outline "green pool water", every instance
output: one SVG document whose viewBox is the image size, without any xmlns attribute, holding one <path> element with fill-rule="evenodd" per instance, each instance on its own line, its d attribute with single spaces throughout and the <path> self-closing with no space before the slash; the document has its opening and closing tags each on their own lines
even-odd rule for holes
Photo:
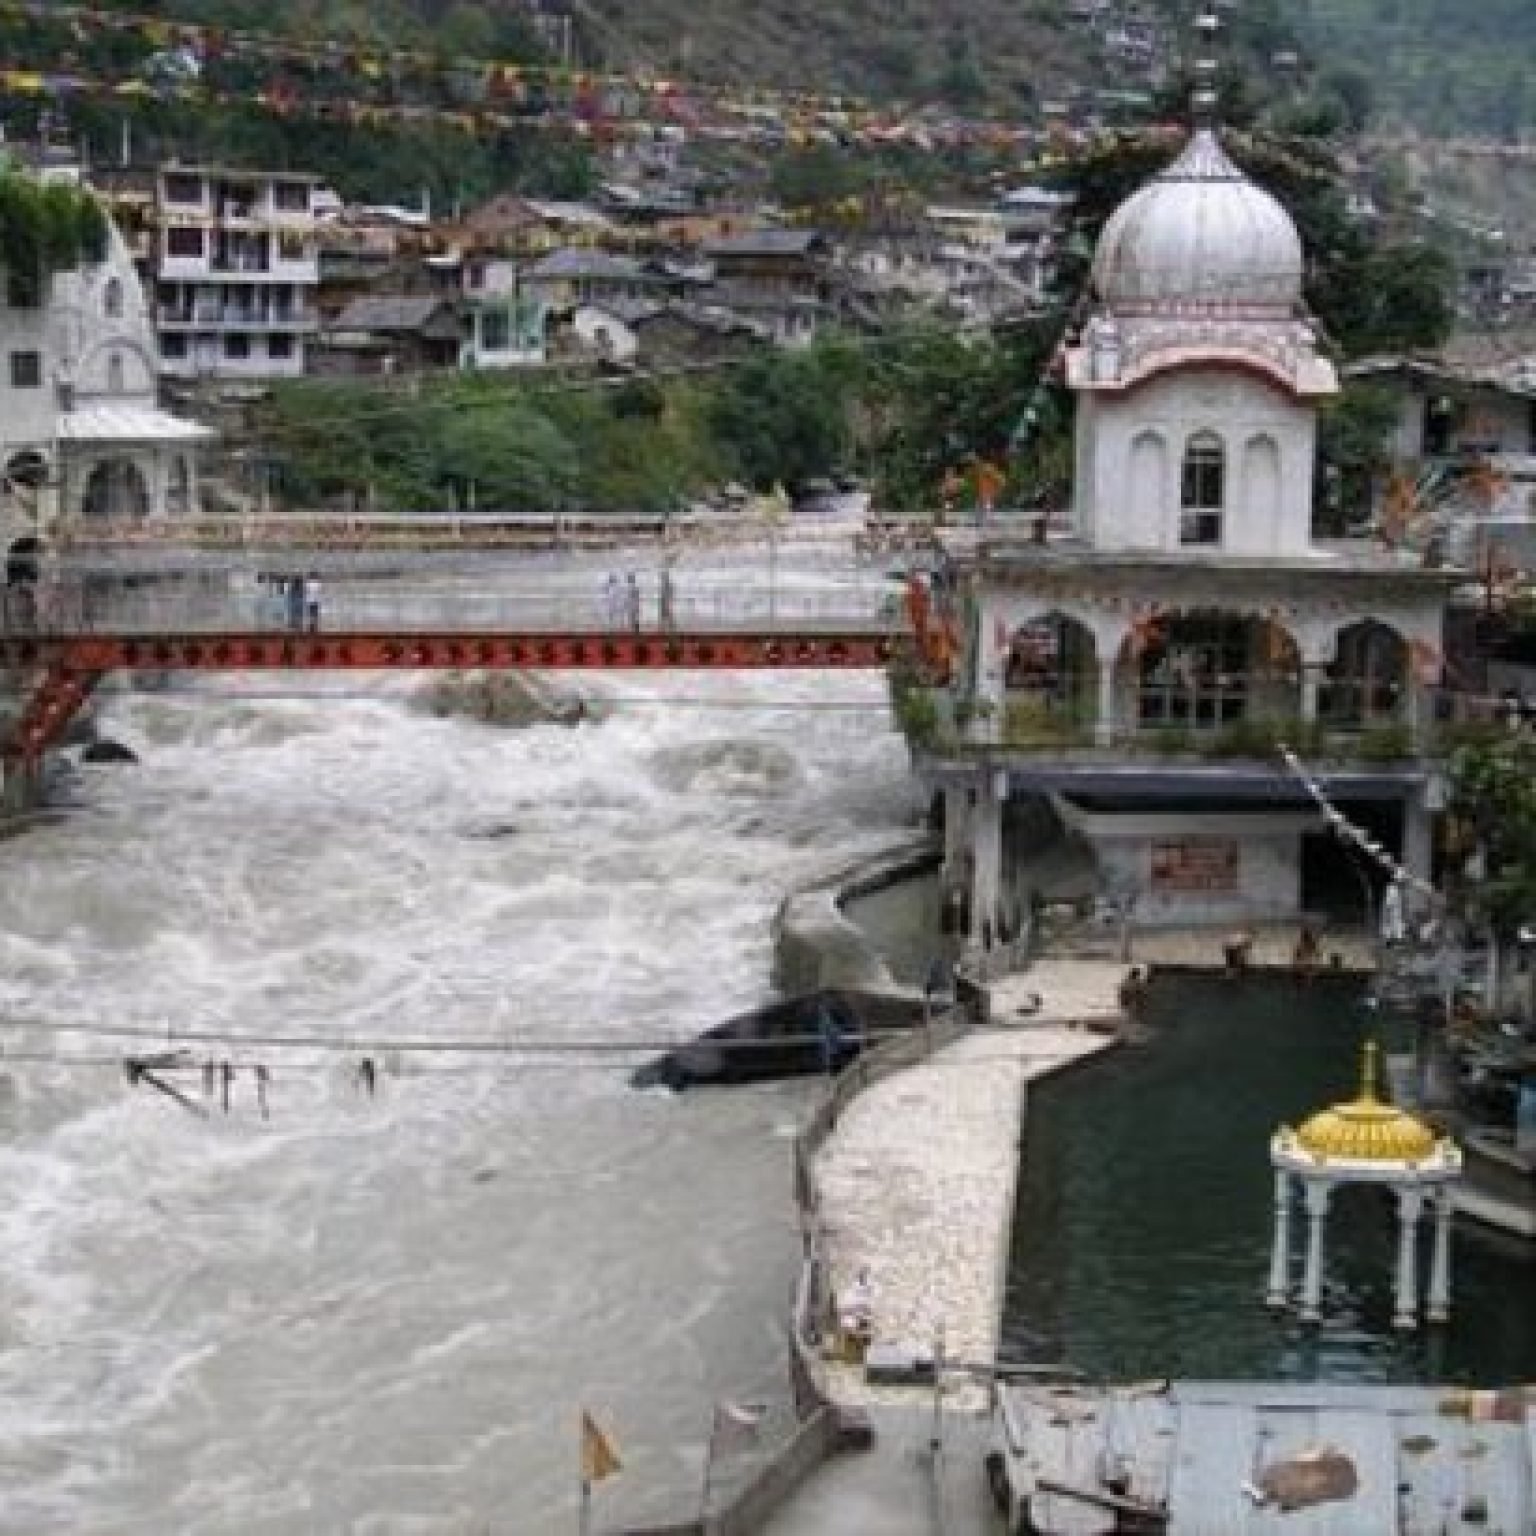
<svg viewBox="0 0 1536 1536">
<path fill-rule="evenodd" d="M 1096 1377 L 1131 1379 L 1161 1376 L 1479 1382 L 1536 1381 L 1536 1249 L 1458 1218 L 1454 1243 L 1454 1314 L 1448 1327 L 1403 1336 L 1389 1326 L 1396 1226 L 1387 1197 L 1365 1189 L 1337 1195 L 1330 1217 L 1324 1323 L 1309 1328 L 1262 1305 L 1272 1228 L 1272 1177 L 1267 1144 L 1274 1127 L 1355 1094 L 1363 1033 L 1376 1022 L 1359 1006 L 1359 987 L 1339 977 L 1302 985 L 1282 979 L 1164 976 L 1154 986 L 1146 1014 L 1150 1038 L 1040 1085 L 1030 1093 L 1003 1325 L 1005 1359 L 1073 1365 Z"/>
</svg>

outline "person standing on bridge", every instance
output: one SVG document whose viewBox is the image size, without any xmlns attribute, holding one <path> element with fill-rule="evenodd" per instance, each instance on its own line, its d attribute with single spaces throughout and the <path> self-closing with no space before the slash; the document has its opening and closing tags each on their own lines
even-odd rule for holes
<svg viewBox="0 0 1536 1536">
<path fill-rule="evenodd" d="M 672 631 L 676 628 L 674 579 L 670 562 L 662 564 L 658 578 L 658 624 L 663 630 Z"/>
<path fill-rule="evenodd" d="M 305 627 L 309 632 L 317 632 L 321 625 L 321 583 L 318 573 L 311 571 L 303 582 L 303 595 Z"/>
<path fill-rule="evenodd" d="M 605 580 L 602 592 L 602 619 L 609 628 L 618 629 L 624 625 L 625 601 L 622 585 L 617 572 L 610 571 Z"/>
</svg>

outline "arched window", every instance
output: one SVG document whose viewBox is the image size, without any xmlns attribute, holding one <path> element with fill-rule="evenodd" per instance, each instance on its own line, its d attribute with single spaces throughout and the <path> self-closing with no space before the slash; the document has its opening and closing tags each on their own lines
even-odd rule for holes
<svg viewBox="0 0 1536 1536">
<path fill-rule="evenodd" d="M 1215 545 L 1221 542 L 1226 477 L 1224 446 L 1217 434 L 1207 432 L 1194 435 L 1188 441 L 1183 462 L 1181 502 L 1180 543 L 1184 545 Z"/>
<path fill-rule="evenodd" d="M 124 293 L 122 281 L 114 277 L 109 280 L 105 286 L 103 297 L 103 307 L 106 317 L 114 319 L 122 318 L 124 308 Z"/>
<path fill-rule="evenodd" d="M 115 351 L 109 355 L 107 366 L 107 386 L 109 394 L 118 395 L 124 393 L 125 381 L 125 372 L 123 360 L 120 354 Z"/>
</svg>

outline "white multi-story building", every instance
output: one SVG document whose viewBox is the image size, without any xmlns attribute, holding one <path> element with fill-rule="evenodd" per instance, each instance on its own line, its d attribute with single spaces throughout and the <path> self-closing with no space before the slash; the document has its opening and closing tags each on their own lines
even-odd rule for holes
<svg viewBox="0 0 1536 1536">
<path fill-rule="evenodd" d="M 319 328 L 315 301 L 320 279 L 316 204 L 318 179 L 304 174 L 170 165 L 159 170 L 156 183 L 157 231 L 152 261 L 155 290 L 155 320 L 165 375 L 182 379 L 246 380 L 296 377 L 304 374 L 307 339 Z"/>
</svg>

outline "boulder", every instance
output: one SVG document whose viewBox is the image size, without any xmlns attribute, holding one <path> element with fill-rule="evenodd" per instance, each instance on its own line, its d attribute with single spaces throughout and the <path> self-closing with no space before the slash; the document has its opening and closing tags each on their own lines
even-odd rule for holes
<svg viewBox="0 0 1536 1536">
<path fill-rule="evenodd" d="M 428 683 L 413 696 L 413 706 L 438 718 L 461 717 L 513 728 L 543 723 L 574 725 L 595 716 L 591 702 L 577 694 L 555 688 L 526 673 L 510 672 L 449 673 Z"/>
</svg>

